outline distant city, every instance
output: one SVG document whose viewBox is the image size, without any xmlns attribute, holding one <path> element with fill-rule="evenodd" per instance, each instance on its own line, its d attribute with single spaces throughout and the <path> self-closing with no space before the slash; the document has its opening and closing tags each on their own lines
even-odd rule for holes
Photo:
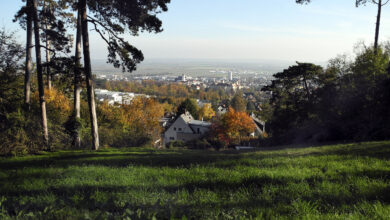
<svg viewBox="0 0 390 220">
<path fill-rule="evenodd" d="M 287 68 L 296 63 L 293 61 L 263 60 L 222 60 L 180 59 L 147 59 L 137 66 L 137 70 L 131 73 L 124 73 L 119 69 L 114 68 L 111 64 L 107 64 L 105 59 L 97 59 L 92 61 L 94 74 L 99 75 L 101 74 L 106 75 L 146 76 L 179 76 L 183 74 L 193 77 L 226 77 L 231 72 L 236 77 L 270 76 Z M 318 63 L 322 65 L 326 63 Z"/>
<path fill-rule="evenodd" d="M 140 82 L 144 80 L 153 80 L 159 82 L 179 82 L 198 89 L 203 88 L 223 87 L 225 89 L 239 90 L 245 88 L 260 88 L 269 84 L 273 78 L 273 74 L 281 71 L 294 63 L 285 61 L 264 61 L 260 62 L 248 61 L 218 61 L 184 60 L 175 61 L 171 60 L 156 60 L 146 61 L 139 65 L 138 70 L 132 73 L 123 73 L 120 69 L 116 69 L 102 60 L 94 60 L 94 73 L 97 79 L 112 81 L 136 81 Z"/>
</svg>

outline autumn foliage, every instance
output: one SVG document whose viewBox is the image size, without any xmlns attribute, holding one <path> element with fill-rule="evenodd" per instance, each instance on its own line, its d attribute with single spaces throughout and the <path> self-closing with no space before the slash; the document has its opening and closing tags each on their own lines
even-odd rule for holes
<svg viewBox="0 0 390 220">
<path fill-rule="evenodd" d="M 207 103 L 208 104 L 204 104 L 199 110 L 199 118 L 208 121 L 210 120 L 216 115 L 214 110 L 212 108 L 211 104 Z"/>
<path fill-rule="evenodd" d="M 62 92 L 53 87 L 50 89 L 45 88 L 44 92 L 45 94 L 45 98 L 47 105 L 48 116 L 50 117 L 50 120 L 53 120 L 57 122 L 63 123 L 71 113 L 72 109 L 71 104 L 71 100 Z M 34 93 L 33 100 L 36 103 L 40 102 L 39 101 L 39 96 L 37 91 Z"/>
<path fill-rule="evenodd" d="M 139 132 L 150 135 L 151 136 L 158 137 L 162 130 L 161 126 L 159 125 L 159 121 L 164 115 L 164 106 L 153 99 L 142 97 L 137 97 L 132 101 L 130 105 L 123 105 L 121 108 L 121 113 L 120 120 L 125 126 L 138 133 Z"/>
<path fill-rule="evenodd" d="M 159 121 L 164 115 L 164 109 L 169 108 L 166 103 L 162 104 L 154 99 L 139 96 L 133 99 L 130 105 L 126 105 L 114 106 L 110 105 L 106 102 L 101 103 L 98 108 L 100 128 L 102 139 L 102 143 L 114 147 L 124 147 L 132 145 L 136 146 L 144 144 L 146 140 L 155 140 L 159 139 L 163 128 L 160 126 Z"/>
<path fill-rule="evenodd" d="M 235 111 L 233 108 L 229 107 L 227 113 L 218 118 L 215 119 L 212 125 L 212 136 L 227 145 L 235 143 L 239 143 L 243 138 L 247 138 L 249 135 L 255 131 L 256 126 L 251 118 L 247 113 Z"/>
</svg>

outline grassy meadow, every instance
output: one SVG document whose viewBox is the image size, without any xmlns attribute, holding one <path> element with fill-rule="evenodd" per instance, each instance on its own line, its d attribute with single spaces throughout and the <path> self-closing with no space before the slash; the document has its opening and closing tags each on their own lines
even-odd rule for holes
<svg viewBox="0 0 390 220">
<path fill-rule="evenodd" d="M 96 152 L 90 151 L 64 151 L 32 156 L 9 158 L 0 158 L 0 219 L 236 219 L 347 219 L 390 219 L 390 142 L 370 142 L 363 143 L 304 148 L 249 152 L 223 151 L 160 150 L 136 148 L 126 149 L 107 149 Z"/>
</svg>

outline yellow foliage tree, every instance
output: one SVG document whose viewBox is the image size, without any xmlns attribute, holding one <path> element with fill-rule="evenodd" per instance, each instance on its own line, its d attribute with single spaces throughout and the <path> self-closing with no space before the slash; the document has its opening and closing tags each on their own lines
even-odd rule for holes
<svg viewBox="0 0 390 220">
<path fill-rule="evenodd" d="M 72 110 L 70 100 L 61 92 L 54 88 L 50 88 L 52 89 L 45 89 L 45 96 L 47 104 L 47 105 L 60 110 L 66 113 L 68 113 Z"/>
<path fill-rule="evenodd" d="M 59 122 L 64 122 L 71 113 L 72 109 L 71 101 L 69 99 L 65 94 L 53 87 L 50 89 L 45 88 L 44 95 L 45 93 L 45 101 L 46 99 L 48 117 L 52 120 Z M 38 102 L 39 98 L 39 95 L 37 91 L 34 94 L 34 101 Z"/>
<path fill-rule="evenodd" d="M 202 118 L 207 121 L 211 120 L 215 115 L 216 115 L 214 110 L 212 108 L 211 104 L 207 103 L 202 106 L 202 108 L 200 108 L 199 113 L 199 118 Z"/>
<path fill-rule="evenodd" d="M 121 108 L 121 122 L 125 124 L 129 128 L 136 132 L 138 132 L 150 135 L 155 138 L 159 138 L 162 129 L 159 123 L 159 119 L 161 119 L 164 115 L 164 105 L 159 103 L 153 99 L 149 98 L 141 97 L 137 97 L 132 100 L 131 105 L 123 105 Z"/>
</svg>

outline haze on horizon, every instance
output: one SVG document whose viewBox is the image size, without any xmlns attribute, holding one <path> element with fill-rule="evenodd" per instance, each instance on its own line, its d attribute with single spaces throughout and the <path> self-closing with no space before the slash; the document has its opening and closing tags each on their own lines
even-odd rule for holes
<svg viewBox="0 0 390 220">
<path fill-rule="evenodd" d="M 315 0 L 309 5 L 297 5 L 294 0 L 275 0 L 271 1 L 243 0 L 238 1 L 234 0 L 172 0 L 168 12 L 160 15 L 163 24 L 164 32 L 159 34 L 143 33 L 135 37 L 126 37 L 135 46 L 143 51 L 146 60 L 151 59 L 172 59 L 253 60 L 274 60 L 312 62 L 324 62 L 340 54 L 347 53 L 352 54 L 354 46 L 357 42 L 362 41 L 369 45 L 373 42 L 376 17 L 376 7 L 371 4 L 356 8 L 353 1 L 329 0 L 325 1 Z M 16 30 L 22 42 L 24 38 L 24 31 L 20 29 L 19 25 L 12 22 L 13 16 L 23 3 L 15 0 L 4 0 L 4 7 L 0 8 L 1 25 L 10 30 Z M 91 34 L 92 59 L 105 59 L 107 54 L 105 45 L 97 34 Z M 384 6 L 381 25 L 380 41 L 385 41 L 390 38 L 390 6 Z"/>
</svg>

